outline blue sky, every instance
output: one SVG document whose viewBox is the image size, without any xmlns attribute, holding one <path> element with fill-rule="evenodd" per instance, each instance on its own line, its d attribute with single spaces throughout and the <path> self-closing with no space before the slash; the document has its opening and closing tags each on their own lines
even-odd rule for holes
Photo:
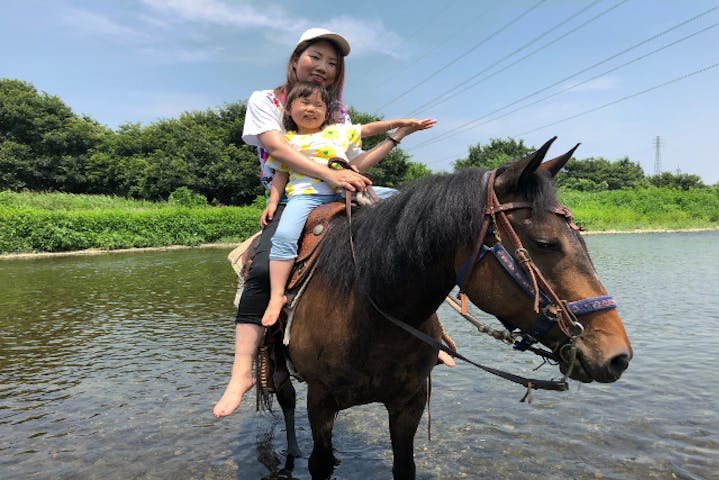
<svg viewBox="0 0 719 480">
<path fill-rule="evenodd" d="M 287 58 L 302 31 L 312 26 L 324 26 L 344 34 L 352 44 L 344 99 L 357 109 L 390 118 L 410 116 L 438 118 L 437 128 L 409 137 L 402 145 L 412 158 L 436 171 L 450 171 L 452 162 L 467 155 L 468 146 L 498 138 L 514 137 L 536 147 L 554 135 L 559 137 L 550 154 L 558 154 L 581 142 L 577 158 L 598 157 L 615 160 L 628 156 L 650 174 L 655 172 L 657 136 L 662 171 L 699 174 L 708 185 L 719 182 L 719 3 L 715 0 L 506 0 L 315 2 L 210 0 L 3 0 L 0 21 L 0 77 L 28 81 L 39 90 L 59 97 L 78 114 L 85 114 L 112 128 L 128 122 L 151 123 L 159 119 L 176 117 L 183 111 L 204 110 L 247 99 L 252 90 L 274 87 L 282 82 Z"/>
</svg>

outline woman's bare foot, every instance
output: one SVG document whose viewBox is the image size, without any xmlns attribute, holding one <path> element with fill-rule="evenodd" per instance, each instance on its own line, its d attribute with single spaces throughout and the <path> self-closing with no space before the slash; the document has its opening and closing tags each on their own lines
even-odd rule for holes
<svg viewBox="0 0 719 480">
<path fill-rule="evenodd" d="M 444 364 L 449 367 L 453 367 L 457 365 L 456 364 L 452 356 L 442 350 L 440 350 L 438 354 L 438 360 Z"/>
<path fill-rule="evenodd" d="M 213 409 L 214 417 L 219 418 L 230 415 L 239 405 L 241 402 L 243 395 L 254 386 L 255 381 L 251 372 L 248 376 L 242 376 L 238 379 L 232 378 L 228 384 L 224 393 Z"/>
<path fill-rule="evenodd" d="M 287 301 L 285 294 L 280 296 L 272 296 L 269 302 L 262 319 L 262 326 L 269 327 L 275 324 L 279 318 L 282 310 Z"/>
</svg>

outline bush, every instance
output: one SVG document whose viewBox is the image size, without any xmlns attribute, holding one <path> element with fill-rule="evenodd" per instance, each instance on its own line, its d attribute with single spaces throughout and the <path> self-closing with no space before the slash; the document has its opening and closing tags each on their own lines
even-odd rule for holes
<svg viewBox="0 0 719 480">
<path fill-rule="evenodd" d="M 591 192 L 583 192 L 560 189 L 560 198 L 572 210 L 578 223 L 592 230 L 676 229 L 699 228 L 716 228 L 719 224 L 719 188 L 698 188 L 685 191 L 675 189 L 650 187 L 633 190 L 622 190 Z"/>
<path fill-rule="evenodd" d="M 168 202 L 173 205 L 190 208 L 207 206 L 207 199 L 202 195 L 195 193 L 187 187 L 183 186 L 172 192 L 169 197 Z"/>
</svg>

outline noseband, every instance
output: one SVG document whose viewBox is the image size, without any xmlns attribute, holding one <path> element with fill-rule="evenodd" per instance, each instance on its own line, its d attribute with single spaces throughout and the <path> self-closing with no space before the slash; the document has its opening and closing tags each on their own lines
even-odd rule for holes
<svg viewBox="0 0 719 480">
<path fill-rule="evenodd" d="M 466 314 L 466 297 L 464 293 L 464 285 L 471 274 L 475 266 L 481 262 L 487 253 L 491 253 L 515 282 L 534 302 L 533 310 L 540 316 L 529 329 L 521 334 L 521 339 L 513 347 L 523 352 L 541 340 L 554 325 L 558 326 L 571 342 L 583 334 L 584 328 L 576 317 L 591 313 L 616 308 L 616 303 L 612 296 L 601 296 L 569 302 L 560 298 L 532 260 L 508 218 L 506 212 L 519 209 L 533 209 L 531 202 L 516 202 L 500 203 L 494 188 L 496 169 L 485 173 L 483 179 L 487 197 L 479 236 L 470 257 L 462 264 L 457 274 L 456 282 L 459 287 L 462 298 L 462 314 Z M 574 223 L 571 211 L 564 205 L 548 210 L 565 218 L 569 227 L 575 232 L 582 229 Z M 501 226 L 515 248 L 516 260 L 502 245 L 497 226 Z M 485 240 L 488 233 L 496 236 L 497 242 L 492 246 L 486 246 Z"/>
</svg>

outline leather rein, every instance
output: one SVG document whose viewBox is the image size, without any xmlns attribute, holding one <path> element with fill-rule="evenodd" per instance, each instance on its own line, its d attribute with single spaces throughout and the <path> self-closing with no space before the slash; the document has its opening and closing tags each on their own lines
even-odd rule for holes
<svg viewBox="0 0 719 480">
<path fill-rule="evenodd" d="M 568 389 L 567 381 L 576 361 L 576 339 L 583 334 L 584 329 L 576 317 L 599 311 L 616 308 L 616 303 L 610 295 L 569 302 L 561 299 L 532 260 L 508 218 L 506 212 L 519 209 L 534 208 L 531 202 L 514 202 L 500 203 L 494 189 L 496 170 L 485 172 L 483 179 L 487 196 L 479 236 L 469 257 L 461 266 L 457 274 L 456 283 L 460 287 L 461 315 L 468 319 L 467 302 L 464 286 L 475 266 L 483 260 L 487 253 L 491 253 L 523 291 L 533 299 L 533 310 L 540 315 L 534 325 L 521 334 L 521 340 L 514 341 L 514 348 L 520 351 L 529 350 L 547 359 L 558 360 L 558 356 L 567 348 L 569 366 L 561 381 L 532 379 L 522 377 L 474 362 L 422 332 L 404 322 L 382 311 L 372 298 L 368 297 L 370 304 L 383 316 L 396 325 L 428 344 L 488 372 L 524 386 L 528 389 L 522 401 L 529 397 L 531 402 L 531 388 L 563 391 Z M 552 353 L 533 347 L 556 324 L 569 340 Z M 569 227 L 576 232 L 582 229 L 574 223 L 571 211 L 565 206 L 559 206 L 549 210 L 565 218 Z M 503 246 L 497 226 L 501 226 L 515 248 L 516 261 Z M 484 245 L 488 234 L 494 235 L 497 241 L 492 247 Z"/>
</svg>

